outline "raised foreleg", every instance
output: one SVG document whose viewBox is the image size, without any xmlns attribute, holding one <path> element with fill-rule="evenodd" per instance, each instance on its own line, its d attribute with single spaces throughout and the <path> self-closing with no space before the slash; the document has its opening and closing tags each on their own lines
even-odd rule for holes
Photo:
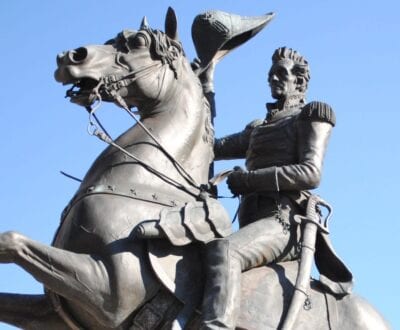
<svg viewBox="0 0 400 330">
<path fill-rule="evenodd" d="M 0 235 L 0 263 L 15 263 L 31 274 L 35 279 L 44 284 L 45 287 L 52 291 L 82 307 L 87 313 L 95 315 L 98 320 L 104 315 L 102 307 L 107 303 L 107 297 L 111 296 L 109 282 L 108 273 L 104 264 L 101 260 L 86 254 L 80 254 L 48 246 L 32 240 L 16 232 L 7 232 Z"/>
<path fill-rule="evenodd" d="M 30 295 L 12 294 L 0 293 L 0 322 L 4 322 L 15 326 L 22 329 L 37 330 L 46 330 L 55 329 L 60 330 L 69 329 L 53 309 L 45 295 Z"/>
<path fill-rule="evenodd" d="M 83 319 L 88 328 L 118 328 L 128 323 L 133 311 L 157 291 L 159 285 L 149 267 L 145 258 L 138 258 L 137 255 L 144 255 L 144 248 L 142 244 L 134 244 L 130 239 L 121 239 L 110 244 L 104 248 L 105 252 L 101 256 L 77 253 L 45 245 L 14 232 L 0 233 L 0 263 L 15 263 L 27 271 L 50 291 L 54 292 L 68 301 L 68 308 L 74 316 Z"/>
</svg>

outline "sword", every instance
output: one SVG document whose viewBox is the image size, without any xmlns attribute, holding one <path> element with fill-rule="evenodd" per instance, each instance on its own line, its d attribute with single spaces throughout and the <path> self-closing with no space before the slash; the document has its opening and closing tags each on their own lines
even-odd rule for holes
<svg viewBox="0 0 400 330">
<path fill-rule="evenodd" d="M 284 330 L 289 330 L 293 329 L 294 324 L 297 319 L 302 304 L 304 309 L 311 309 L 311 302 L 309 296 L 310 280 L 312 265 L 314 257 L 317 232 L 321 231 L 329 235 L 328 222 L 332 214 L 332 207 L 317 195 L 311 195 L 308 201 L 306 212 L 306 216 L 297 216 L 297 219 L 304 223 L 303 236 L 301 246 L 301 252 L 300 263 L 293 295 L 284 323 L 281 329 Z M 326 207 L 328 213 L 324 220 L 323 219 L 318 206 Z"/>
</svg>

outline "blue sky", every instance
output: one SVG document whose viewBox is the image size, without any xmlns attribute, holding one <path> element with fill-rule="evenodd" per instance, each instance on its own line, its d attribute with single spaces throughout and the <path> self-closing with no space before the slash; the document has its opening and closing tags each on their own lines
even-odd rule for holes
<svg viewBox="0 0 400 330">
<path fill-rule="evenodd" d="M 105 145 L 86 134 L 87 116 L 84 110 L 64 99 L 65 88 L 53 80 L 56 53 L 83 45 L 102 43 L 124 28 L 138 28 L 142 17 L 146 14 L 152 27 L 162 29 L 167 6 L 172 6 L 178 15 L 179 33 L 188 57 L 194 59 L 195 53 L 190 34 L 190 26 L 195 15 L 208 9 L 219 9 L 243 15 L 258 15 L 272 11 L 277 15 L 269 26 L 251 41 L 225 58 L 217 67 L 215 81 L 217 109 L 216 134 L 220 136 L 241 130 L 252 119 L 265 117 L 265 102 L 270 101 L 266 76 L 273 50 L 281 45 L 297 49 L 310 63 L 312 76 L 307 100 L 318 100 L 330 103 L 336 112 L 337 120 L 326 157 L 322 184 L 317 192 L 333 205 L 335 212 L 331 225 L 331 237 L 337 251 L 353 271 L 356 281 L 355 291 L 376 306 L 395 329 L 400 328 L 400 320 L 397 301 L 400 297 L 400 285 L 398 281 L 398 238 L 400 230 L 400 218 L 398 210 L 399 164 L 400 158 L 399 135 L 400 109 L 397 101 L 400 82 L 399 3 L 394 0 L 372 1 L 368 0 L 304 1 L 276 0 L 264 1 L 204 0 L 196 2 L 174 0 L 148 1 L 144 5 L 138 1 L 38 1 L 17 0 L 0 2 L 1 78 L 0 116 L 1 148 L 0 232 L 13 229 L 44 243 L 50 243 L 58 224 L 60 213 L 77 188 L 77 183 L 59 174 L 60 169 L 81 178 Z M 0 265 L 0 292 L 41 293 L 43 288 L 29 275 L 14 265 Z M 113 136 L 122 132 L 131 124 L 123 112 L 111 105 L 102 107 L 98 114 Z M 217 169 L 229 168 L 241 162 L 225 162 L 217 165 Z M 235 213 L 236 201 L 224 201 L 231 214 Z M 0 324 L 0 329 L 9 329 L 7 325 Z"/>
</svg>

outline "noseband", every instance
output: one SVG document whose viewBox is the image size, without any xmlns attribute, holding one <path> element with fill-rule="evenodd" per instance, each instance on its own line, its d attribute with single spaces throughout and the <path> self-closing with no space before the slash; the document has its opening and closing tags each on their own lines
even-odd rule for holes
<svg viewBox="0 0 400 330">
<path fill-rule="evenodd" d="M 113 94 L 118 93 L 121 88 L 127 87 L 138 79 L 143 78 L 151 74 L 162 67 L 164 65 L 161 63 L 156 63 L 149 65 L 130 72 L 124 76 L 113 75 L 109 75 L 102 78 L 101 79 L 97 88 L 100 88 L 101 91 L 104 92 L 107 97 L 114 98 Z"/>
</svg>

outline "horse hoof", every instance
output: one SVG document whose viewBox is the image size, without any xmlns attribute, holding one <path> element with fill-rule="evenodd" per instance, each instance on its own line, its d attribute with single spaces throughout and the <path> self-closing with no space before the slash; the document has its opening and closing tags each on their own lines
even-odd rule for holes
<svg viewBox="0 0 400 330">
<path fill-rule="evenodd" d="M 11 231 L 0 234 L 0 263 L 10 263 L 14 262 L 15 258 L 18 254 L 21 249 L 23 236 L 16 232 Z"/>
</svg>

